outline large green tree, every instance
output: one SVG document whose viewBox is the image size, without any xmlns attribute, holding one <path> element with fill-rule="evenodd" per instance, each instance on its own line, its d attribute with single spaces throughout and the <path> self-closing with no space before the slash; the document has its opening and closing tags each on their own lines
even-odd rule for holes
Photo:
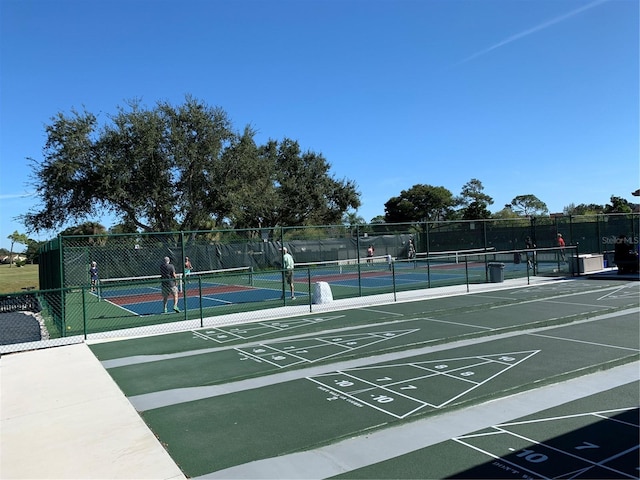
<svg viewBox="0 0 640 480">
<path fill-rule="evenodd" d="M 524 195 L 520 195 L 515 197 L 510 204 L 513 211 L 521 216 L 542 216 L 548 214 L 548 209 L 545 203 L 532 194 L 526 194 Z"/>
<path fill-rule="evenodd" d="M 568 215 L 594 215 L 603 213 L 605 208 L 604 206 L 596 204 L 582 204 L 576 205 L 572 203 L 563 208 L 563 214 Z"/>
<path fill-rule="evenodd" d="M 305 225 L 340 224 L 344 213 L 350 209 L 356 209 L 361 205 L 357 185 L 353 181 L 344 179 L 339 180 L 330 175 L 330 165 L 322 155 L 311 151 L 302 151 L 298 142 L 286 138 L 281 142 L 270 141 L 260 152 L 269 165 L 274 165 L 274 171 L 271 179 L 274 190 L 272 197 L 271 211 L 264 213 L 269 225 L 280 225 L 284 226 Z"/>
<path fill-rule="evenodd" d="M 610 205 L 606 205 L 604 209 L 604 213 L 632 213 L 633 209 L 633 205 L 624 198 L 612 195 L 610 198 Z"/>
<path fill-rule="evenodd" d="M 461 195 L 457 198 L 457 203 L 463 206 L 461 213 L 464 220 L 473 220 L 486 219 L 491 217 L 491 213 L 488 209 L 488 206 L 494 203 L 493 198 L 483 192 L 484 188 L 480 180 L 473 178 L 462 187 Z"/>
<path fill-rule="evenodd" d="M 257 228 L 339 222 L 346 210 L 360 207 L 359 193 L 354 182 L 334 179 L 329 173 L 330 165 L 321 155 L 313 152 L 302 152 L 297 142 L 287 139 L 269 142 L 263 146 L 255 145 L 253 129 L 246 127 L 242 133 L 235 132 L 227 114 L 222 110 L 187 96 L 184 104 L 175 106 L 162 101 L 150 110 L 135 100 L 118 109 L 106 125 L 99 125 L 97 115 L 72 110 L 70 115 L 58 113 L 45 128 L 47 136 L 42 163 L 32 159 L 33 183 L 42 203 L 22 216 L 25 226 L 34 231 L 56 229 L 68 223 L 98 217 L 106 213 L 113 213 L 128 230 L 153 231 L 196 230 L 227 226 L 238 228 Z"/>
<path fill-rule="evenodd" d="M 451 192 L 444 187 L 440 186 L 436 187 L 431 185 L 417 184 L 406 190 L 401 191 L 400 196 L 390 198 L 385 204 L 385 221 L 389 223 L 394 223 L 428 221 L 445 220 L 451 216 L 453 212 L 453 207 L 458 203 Z"/>
</svg>

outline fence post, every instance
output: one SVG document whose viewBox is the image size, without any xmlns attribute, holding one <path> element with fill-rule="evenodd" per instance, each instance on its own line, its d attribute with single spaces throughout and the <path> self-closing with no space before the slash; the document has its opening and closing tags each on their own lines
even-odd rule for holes
<svg viewBox="0 0 640 480">
<path fill-rule="evenodd" d="M 487 221 L 485 218 L 483 221 L 482 219 L 483 233 L 483 237 L 484 247 L 485 251 L 486 251 L 488 247 L 487 236 L 487 229 L 486 225 Z"/>
<path fill-rule="evenodd" d="M 66 300 L 64 268 L 64 258 L 62 234 L 58 234 L 59 246 L 59 261 L 60 283 L 60 308 L 62 337 L 66 337 L 66 310 L 65 306 Z"/>
<path fill-rule="evenodd" d="M 356 252 L 358 279 L 358 296 L 361 297 L 362 295 L 361 271 L 360 258 L 360 230 L 359 225 L 356 225 Z"/>
<path fill-rule="evenodd" d="M 198 288 L 200 316 L 200 326 L 203 327 L 203 305 L 202 284 L 202 280 L 200 275 L 197 276 L 198 280 Z"/>
<path fill-rule="evenodd" d="M 397 300 L 396 282 L 395 269 L 395 262 L 393 262 L 391 263 L 392 271 L 392 278 L 393 286 L 394 302 L 398 301 Z"/>
<path fill-rule="evenodd" d="M 308 296 L 309 298 L 309 311 L 311 314 L 313 310 L 312 307 L 312 296 L 311 275 L 311 271 L 309 267 L 307 270 Z"/>
<path fill-rule="evenodd" d="M 469 283 L 470 283 L 469 279 L 468 260 L 468 256 L 465 255 L 465 270 L 466 286 L 466 290 L 468 294 L 469 292 Z M 486 267 L 485 270 L 486 272 Z"/>
<path fill-rule="evenodd" d="M 185 260 L 185 251 L 184 232 L 180 231 L 181 260 L 181 269 L 180 267 L 181 275 L 182 286 L 183 306 L 183 314 L 184 320 L 188 320 L 187 305 L 187 285 L 186 278 L 184 270 Z"/>
</svg>

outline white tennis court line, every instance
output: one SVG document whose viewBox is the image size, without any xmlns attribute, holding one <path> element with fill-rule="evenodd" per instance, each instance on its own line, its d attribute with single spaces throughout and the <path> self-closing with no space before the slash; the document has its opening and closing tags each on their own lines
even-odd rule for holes
<svg viewBox="0 0 640 480">
<path fill-rule="evenodd" d="M 108 299 L 105 299 L 103 296 L 102 298 L 105 302 L 110 304 L 133 315 L 140 316 L 144 315 L 124 307 L 125 306 L 119 305 L 117 304 Z M 149 302 L 141 302 L 144 303 L 151 303 Z"/>
<path fill-rule="evenodd" d="M 221 303 L 224 304 L 232 304 L 235 302 L 228 301 L 214 297 L 211 297 L 207 295 L 205 295 L 201 297 L 203 299 Z M 210 307 L 206 307 L 202 306 L 205 308 L 212 308 Z"/>
</svg>

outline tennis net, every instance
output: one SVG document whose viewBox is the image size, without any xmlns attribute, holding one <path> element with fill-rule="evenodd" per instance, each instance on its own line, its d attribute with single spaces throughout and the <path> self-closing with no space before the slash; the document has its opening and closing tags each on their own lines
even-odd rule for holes
<svg viewBox="0 0 640 480">
<path fill-rule="evenodd" d="M 199 284 L 203 286 L 222 285 L 253 285 L 253 267 L 248 266 L 237 267 L 222 269 L 204 271 L 190 272 L 187 276 L 183 273 L 178 274 L 179 291 L 181 291 L 185 288 L 197 288 Z"/>
<path fill-rule="evenodd" d="M 249 266 L 231 268 L 193 272 L 187 275 L 179 272 L 175 281 L 180 291 L 195 289 L 202 287 L 225 285 L 253 285 L 253 268 Z M 101 298 L 136 297 L 161 293 L 161 284 L 163 280 L 159 274 L 149 276 L 125 277 L 101 279 L 97 286 L 97 295 Z"/>
<path fill-rule="evenodd" d="M 430 264 L 472 264 L 485 263 L 489 261 L 493 261 L 495 256 L 495 248 L 489 248 L 441 251 L 425 252 L 417 253 L 414 259 L 409 260 L 409 262 L 414 262 L 416 268 Z"/>
<path fill-rule="evenodd" d="M 317 273 L 338 274 L 343 274 L 357 272 L 358 268 L 371 267 L 388 267 L 392 260 L 391 255 L 378 256 L 348 259 L 324 261 L 295 263 L 295 268 L 299 270 L 311 270 Z"/>
</svg>

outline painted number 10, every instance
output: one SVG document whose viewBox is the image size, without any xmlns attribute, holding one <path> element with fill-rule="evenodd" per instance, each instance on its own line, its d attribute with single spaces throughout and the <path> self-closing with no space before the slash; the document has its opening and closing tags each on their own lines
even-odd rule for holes
<svg viewBox="0 0 640 480">
<path fill-rule="evenodd" d="M 378 395 L 373 397 L 373 400 L 379 403 L 387 403 L 392 402 L 395 400 L 393 398 L 383 395 Z"/>
<path fill-rule="evenodd" d="M 516 457 L 522 457 L 526 460 L 532 463 L 540 463 L 549 459 L 546 455 L 540 453 L 536 453 L 532 450 L 525 449 L 518 453 Z"/>
</svg>

